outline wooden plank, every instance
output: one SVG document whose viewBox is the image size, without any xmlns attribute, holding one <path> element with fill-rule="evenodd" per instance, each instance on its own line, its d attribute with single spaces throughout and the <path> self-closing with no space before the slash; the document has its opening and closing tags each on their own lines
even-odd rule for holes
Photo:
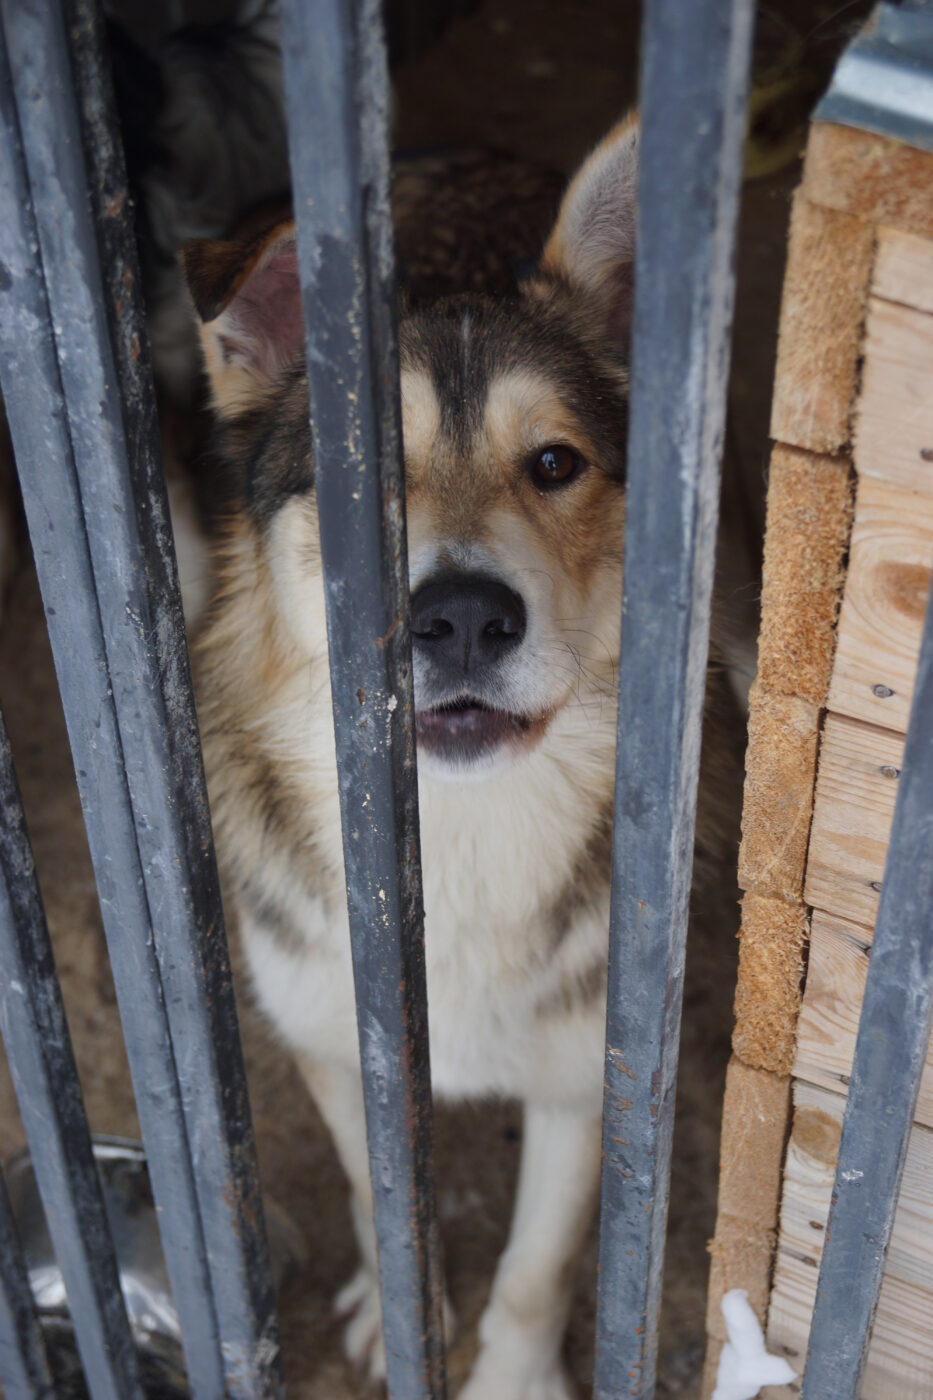
<svg viewBox="0 0 933 1400">
<path fill-rule="evenodd" d="M 933 1396 L 933 1357 L 930 1346 L 933 1294 L 886 1276 L 882 1288 L 859 1400 L 931 1400 Z M 803 1369 L 816 1290 L 817 1268 L 778 1244 L 769 1314 L 769 1350 L 786 1357 L 799 1376 Z M 800 1394 L 800 1381 L 786 1387 L 767 1387 L 759 1393 L 768 1400 L 792 1400 Z"/>
<path fill-rule="evenodd" d="M 852 402 L 855 394 L 866 299 L 872 264 L 874 231 L 865 221 L 812 204 L 801 191 L 794 203 L 782 305 L 770 435 L 781 442 L 820 453 L 838 453 L 849 443 Z"/>
<path fill-rule="evenodd" d="M 933 1019 L 933 943 L 930 911 L 933 907 L 933 849 L 930 796 L 933 791 L 933 615 L 929 614 L 924 628 L 911 722 L 905 745 L 852 1072 L 811 1332 L 804 1392 L 812 1400 L 819 1396 L 854 1396 L 858 1394 L 894 1221 L 906 1152 Z"/>
<path fill-rule="evenodd" d="M 933 240 L 888 228 L 880 228 L 878 232 L 876 259 L 872 281 L 872 292 L 876 296 L 927 312 L 933 312 Z"/>
<path fill-rule="evenodd" d="M 933 496 L 933 315 L 874 297 L 870 299 L 865 331 L 861 392 L 856 409 L 854 461 L 858 473 L 875 476 L 924 495 Z"/>
<path fill-rule="evenodd" d="M 719 1345 L 727 1336 L 721 1308 L 722 1295 L 733 1287 L 744 1288 L 760 1320 L 766 1318 L 782 1182 L 781 1169 L 791 1110 L 789 1077 L 749 1067 L 734 1055 L 728 1067 L 723 1108 L 717 1220 L 715 1238 L 709 1243 L 710 1265 L 706 1321 L 709 1344 L 702 1394 L 712 1395 Z"/>
<path fill-rule="evenodd" d="M 757 689 L 825 706 L 833 662 L 837 616 L 845 578 L 844 560 L 851 527 L 853 509 L 850 460 L 812 453 L 777 443 L 772 452 L 768 482 L 757 678 Z M 796 885 L 799 893 L 802 862 Z"/>
<path fill-rule="evenodd" d="M 800 698 L 772 694 L 756 682 L 751 689 L 741 841 L 737 874 L 742 889 L 765 892 L 786 900 L 799 900 L 803 890 L 808 836 L 811 822 L 819 736 L 820 708 Z"/>
<path fill-rule="evenodd" d="M 747 891 L 742 902 L 742 925 L 740 930 L 739 972 L 735 996 L 734 1052 L 748 1065 L 780 1074 L 789 1074 L 793 1064 L 797 1021 L 801 1003 L 801 986 L 807 937 L 807 912 L 802 904 Z"/>
<path fill-rule="evenodd" d="M 844 917 L 871 928 L 875 920 L 903 751 L 901 735 L 830 712 L 826 718 L 820 755 L 805 891 L 806 901 L 814 908 Z"/>
<path fill-rule="evenodd" d="M 805 160 L 803 188 L 809 198 L 832 209 L 851 214 L 871 224 L 888 226 L 924 237 L 933 237 L 933 153 L 866 131 L 830 123 L 816 122 L 811 127 Z"/>
<path fill-rule="evenodd" d="M 815 910 L 811 923 L 810 951 L 803 1005 L 799 1020 L 794 1074 L 799 1078 L 837 1092 L 846 1093 L 851 1070 L 867 972 L 871 933 L 862 926 Z M 933 1057 L 929 1056 L 922 1078 L 915 1121 L 933 1129 Z"/>
<path fill-rule="evenodd" d="M 859 479 L 848 571 L 839 623 L 836 655 L 829 690 L 829 706 L 832 711 L 906 733 L 933 566 L 933 494 L 925 496 L 867 475 Z M 933 358 L 929 374 L 933 389 Z"/>
<path fill-rule="evenodd" d="M 917 1126 L 911 1135 L 898 1207 L 861 1395 L 863 1400 L 931 1400 L 933 1394 L 933 1281 L 929 1263 L 933 1242 L 933 1132 Z M 793 1366 L 803 1367 L 831 1193 L 845 1099 L 823 1089 L 797 1081 L 794 1087 L 795 1117 L 786 1159 L 779 1242 L 768 1328 L 769 1348 L 787 1356 Z M 772 1388 L 762 1393 L 771 1397 L 798 1393 L 790 1388 Z"/>
</svg>

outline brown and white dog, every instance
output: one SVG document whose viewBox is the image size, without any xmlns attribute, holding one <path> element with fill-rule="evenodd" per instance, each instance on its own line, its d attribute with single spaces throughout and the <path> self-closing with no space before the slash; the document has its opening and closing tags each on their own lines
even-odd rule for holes
<svg viewBox="0 0 933 1400">
<path fill-rule="evenodd" d="M 513 1227 L 480 1328 L 481 1350 L 461 1400 L 566 1400 L 573 1393 L 560 1356 L 577 1252 L 591 1217 L 598 1181 L 625 468 L 628 318 L 631 295 L 638 128 L 630 118 L 605 138 L 571 184 L 535 274 L 511 297 L 460 296 L 402 312 L 399 331 L 433 1083 L 439 1096 L 516 1096 L 526 1108 L 523 1158 Z M 345 1351 L 378 1378 L 384 1366 L 344 879 L 324 608 L 294 231 L 288 223 L 252 241 L 193 246 L 186 260 L 224 456 L 238 501 L 219 563 L 218 588 L 200 645 L 200 710 L 216 831 L 259 1002 L 296 1056 L 341 1157 L 351 1184 L 362 1265 L 338 1301 L 350 1312 Z M 729 857 L 732 829 L 715 784 L 701 801 L 697 898 Z"/>
</svg>

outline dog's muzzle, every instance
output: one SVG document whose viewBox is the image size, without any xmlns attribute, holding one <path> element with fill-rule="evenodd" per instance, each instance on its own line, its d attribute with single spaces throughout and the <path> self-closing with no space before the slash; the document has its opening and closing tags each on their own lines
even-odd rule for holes
<svg viewBox="0 0 933 1400">
<path fill-rule="evenodd" d="M 412 597 L 411 620 L 413 650 L 421 695 L 417 710 L 418 750 L 461 769 L 500 750 L 504 745 L 523 746 L 540 727 L 540 718 L 519 713 L 503 706 L 500 698 L 507 689 L 503 675 L 525 638 L 527 622 L 525 606 L 520 596 L 501 580 L 479 574 L 459 574 L 430 579 Z"/>
</svg>

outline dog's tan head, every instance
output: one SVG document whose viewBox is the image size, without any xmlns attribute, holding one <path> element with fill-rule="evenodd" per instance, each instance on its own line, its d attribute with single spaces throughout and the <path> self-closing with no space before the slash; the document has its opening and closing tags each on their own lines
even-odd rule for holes
<svg viewBox="0 0 933 1400">
<path fill-rule="evenodd" d="M 625 466 L 628 325 L 631 305 L 638 128 L 631 118 L 611 132 L 571 183 L 534 277 L 509 301 L 465 295 L 401 316 L 399 335 L 418 745 L 422 771 L 440 776 L 489 773 L 561 729 L 559 716 L 602 702 L 613 681 L 618 649 Z M 287 221 L 249 241 L 195 245 L 186 252 L 186 272 L 199 316 L 207 371 L 231 469 L 238 474 L 243 509 L 258 536 L 290 634 L 311 656 L 327 654 L 323 617 L 310 600 L 320 573 L 294 226 Z"/>
</svg>

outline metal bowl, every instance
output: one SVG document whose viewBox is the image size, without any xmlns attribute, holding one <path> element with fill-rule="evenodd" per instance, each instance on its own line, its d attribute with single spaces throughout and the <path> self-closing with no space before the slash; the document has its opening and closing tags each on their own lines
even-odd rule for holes
<svg viewBox="0 0 933 1400">
<path fill-rule="evenodd" d="M 150 1400 L 182 1400 L 190 1395 L 184 1368 L 179 1317 L 170 1290 L 144 1150 L 139 1142 L 114 1137 L 94 1136 L 93 1143 L 130 1326 L 138 1348 L 144 1389 Z M 56 1260 L 28 1150 L 8 1160 L 4 1172 L 25 1258 L 30 1283 L 56 1379 L 56 1392 L 65 1400 L 84 1400 L 88 1396 L 69 1313 L 63 1277 Z M 280 1207 L 266 1199 L 265 1206 L 273 1280 L 277 1289 L 303 1253 L 297 1229 Z"/>
</svg>

